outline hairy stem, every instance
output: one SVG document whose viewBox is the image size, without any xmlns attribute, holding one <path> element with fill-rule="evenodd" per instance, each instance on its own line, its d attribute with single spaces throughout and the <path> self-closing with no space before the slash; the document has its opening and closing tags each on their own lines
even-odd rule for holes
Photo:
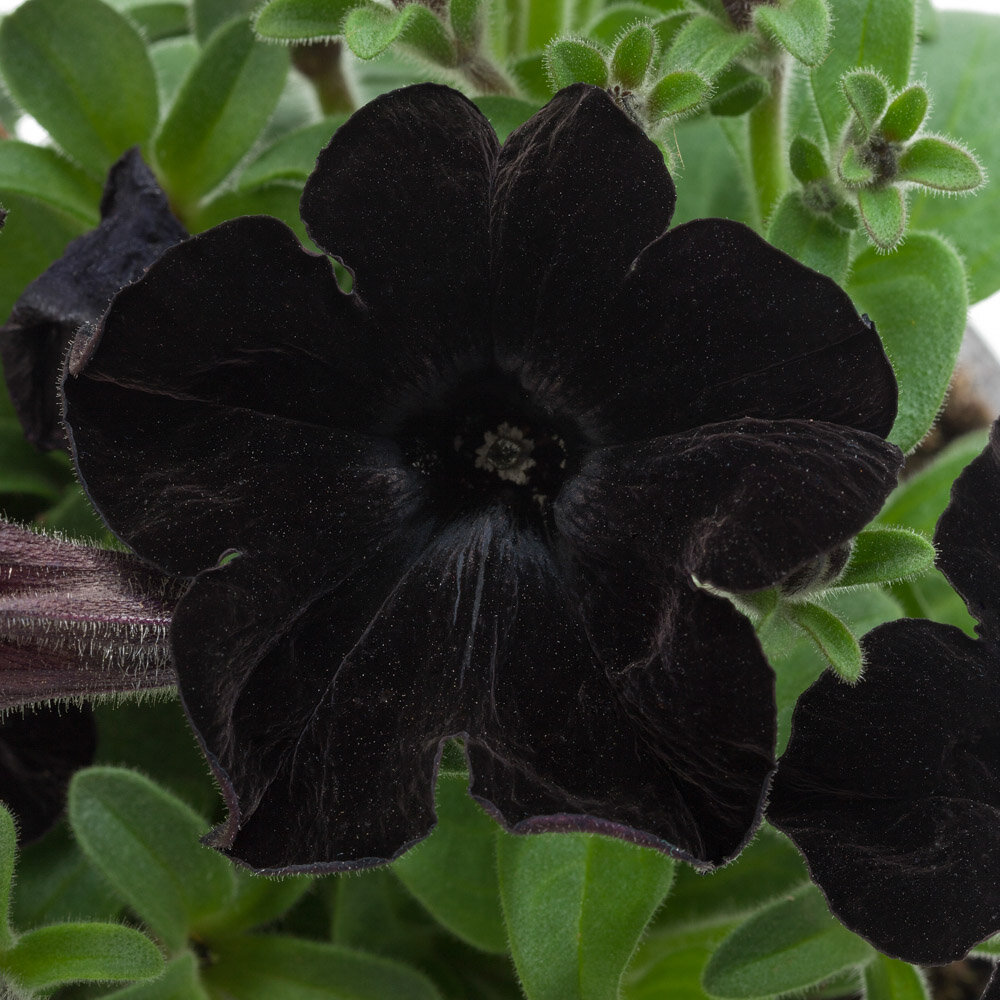
<svg viewBox="0 0 1000 1000">
<path fill-rule="evenodd" d="M 771 94 L 749 112 L 749 146 L 750 166 L 756 200 L 757 221 L 761 228 L 765 227 L 787 186 L 787 159 L 784 132 L 784 110 L 786 73 L 784 60 L 776 63 L 770 75 Z"/>
<path fill-rule="evenodd" d="M 356 104 L 342 64 L 343 45 L 340 39 L 296 45 L 292 50 L 293 65 L 313 84 L 324 114 L 347 113 L 354 111 Z"/>
</svg>

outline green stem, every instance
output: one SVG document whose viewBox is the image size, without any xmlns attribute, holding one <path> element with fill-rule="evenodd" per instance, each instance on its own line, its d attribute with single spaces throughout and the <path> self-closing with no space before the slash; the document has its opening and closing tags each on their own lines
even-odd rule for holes
<svg viewBox="0 0 1000 1000">
<path fill-rule="evenodd" d="M 518 90 L 504 72 L 490 60 L 487 56 L 480 52 L 471 55 L 459 64 L 458 70 L 462 75 L 472 86 L 477 94 L 496 94 L 508 96 L 516 96 Z"/>
<path fill-rule="evenodd" d="M 356 104 L 342 62 L 343 49 L 341 39 L 295 45 L 292 50 L 292 57 L 295 67 L 307 77 L 314 87 L 324 114 L 349 113 L 355 110 Z"/>
<path fill-rule="evenodd" d="M 776 64 L 770 76 L 771 93 L 749 112 L 749 147 L 751 172 L 756 200 L 757 222 L 762 231 L 787 187 L 787 158 L 784 136 L 785 65 L 783 59 Z"/>
</svg>

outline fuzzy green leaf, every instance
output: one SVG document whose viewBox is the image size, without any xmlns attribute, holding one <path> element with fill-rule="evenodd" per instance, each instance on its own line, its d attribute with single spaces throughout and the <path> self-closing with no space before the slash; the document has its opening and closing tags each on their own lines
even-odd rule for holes
<svg viewBox="0 0 1000 1000">
<path fill-rule="evenodd" d="M 761 76 L 748 70 L 744 67 L 736 64 L 725 70 L 716 82 L 716 87 L 710 103 L 711 114 L 721 117 L 736 117 L 744 114 L 766 97 L 770 91 L 769 83 Z"/>
<path fill-rule="evenodd" d="M 71 782 L 68 798 L 69 819 L 75 835 L 85 854 L 170 949 L 179 948 L 200 919 L 225 907 L 235 895 L 235 876 L 226 858 L 199 843 L 207 828 L 205 821 L 180 801 L 137 773 L 117 768 L 97 767 L 78 772 Z"/>
<path fill-rule="evenodd" d="M 646 24 L 637 24 L 619 39 L 614 49 L 611 60 L 611 77 L 628 89 L 637 89 L 642 85 L 648 73 L 655 54 L 657 41 L 653 30 Z"/>
<path fill-rule="evenodd" d="M 342 34 L 342 24 L 346 14 L 357 5 L 357 0 L 270 0 L 256 13 L 253 24 L 255 32 L 262 38 L 283 41 L 300 41 L 328 38 Z"/>
<path fill-rule="evenodd" d="M 0 970 L 21 986 L 33 990 L 49 989 L 67 983 L 82 981 L 119 981 L 149 979 L 159 975 L 164 967 L 163 958 L 154 943 L 138 930 L 114 924 L 92 923 L 65 923 L 47 926 L 25 933 L 11 949 L 0 955 Z"/>
<path fill-rule="evenodd" d="M 651 121 L 656 122 L 666 118 L 685 115 L 693 111 L 704 102 L 710 90 L 710 85 L 704 77 L 696 72 L 682 70 L 669 73 L 658 81 L 649 91 L 647 99 L 647 112 Z"/>
<path fill-rule="evenodd" d="M 879 527 L 861 532 L 855 540 L 850 559 L 843 573 L 833 586 L 842 587 L 893 582 L 917 575 L 931 568 L 934 564 L 935 552 L 933 545 L 921 535 L 904 528 Z"/>
<path fill-rule="evenodd" d="M 168 963 L 162 975 L 152 981 L 134 984 L 104 995 L 104 1000 L 211 1000 L 201 983 L 198 968 L 198 958 L 190 951 L 184 951 Z"/>
<path fill-rule="evenodd" d="M 374 59 L 396 42 L 404 43 L 414 52 L 436 64 L 444 66 L 454 66 L 457 58 L 454 44 L 438 17 L 428 8 L 419 3 L 410 3 L 398 11 L 389 10 L 375 5 L 358 7 L 350 12 L 344 22 L 344 35 L 348 46 L 355 55 L 364 60 Z"/>
<path fill-rule="evenodd" d="M 639 21 L 653 22 L 662 19 L 662 13 L 654 6 L 638 2 L 612 3 L 587 25 L 584 33 L 587 38 L 610 47 L 627 31 Z"/>
<path fill-rule="evenodd" d="M 922 136 L 904 150 L 899 161 L 899 179 L 944 192 L 971 192 L 985 184 L 985 175 L 977 160 L 960 146 L 936 136 Z"/>
<path fill-rule="evenodd" d="M 332 944 L 275 935 L 229 937 L 213 945 L 214 962 L 203 973 L 205 982 L 216 996 L 234 996 L 244 1000 L 394 1000 L 441 1000 L 439 992 L 423 974 L 401 963 Z"/>
<path fill-rule="evenodd" d="M 11 889 L 15 870 L 17 841 L 15 825 L 11 813 L 0 803 L 0 952 L 6 951 L 13 945 L 14 937 L 10 924 Z"/>
<path fill-rule="evenodd" d="M 247 21 L 235 19 L 215 34 L 182 84 L 180 91 L 155 141 L 156 157 L 166 177 L 172 194 L 182 205 L 191 206 L 225 179 L 252 146 L 269 118 L 282 92 L 289 65 L 288 53 L 284 48 L 265 44 L 255 39 Z"/>
<path fill-rule="evenodd" d="M 775 211 L 769 224 L 768 241 L 808 266 L 827 275 L 841 285 L 847 277 L 850 254 L 850 234 L 832 221 L 829 216 L 812 212 L 806 205 L 800 192 L 795 191 L 787 193 Z"/>
<path fill-rule="evenodd" d="M 850 187 L 859 187 L 870 183 L 874 178 L 874 170 L 864 162 L 857 147 L 849 142 L 844 149 L 838 165 L 838 173 L 844 184 Z"/>
<path fill-rule="evenodd" d="M 462 45 L 471 50 L 475 50 L 479 47 L 488 13 L 486 0 L 450 0 L 449 9 L 449 20 L 455 36 Z"/>
<path fill-rule="evenodd" d="M 971 301 L 975 302 L 1000 289 L 1000 182 L 1000 131 L 997 127 L 995 97 L 1000 90 L 1000 61 L 995 57 L 1000 48 L 1000 16 L 959 11 L 940 11 L 939 16 L 940 35 L 933 43 L 919 47 L 917 71 L 925 73 L 935 102 L 927 126 L 960 139 L 992 173 L 994 179 L 974 198 L 943 198 L 915 191 L 911 209 L 912 227 L 940 233 L 952 243 L 964 259 L 969 279 Z"/>
<path fill-rule="evenodd" d="M 828 140 L 832 144 L 837 142 L 851 110 L 843 98 L 840 81 L 845 73 L 856 68 L 873 68 L 882 74 L 890 88 L 902 88 L 908 84 L 916 35 L 915 0 L 832 0 L 830 5 L 834 23 L 829 54 L 823 62 L 812 70 L 811 76 L 817 108 Z"/>
<path fill-rule="evenodd" d="M 216 31 L 228 22 L 238 18 L 242 20 L 256 7 L 258 0 L 191 0 L 191 18 L 196 38 L 200 45 L 204 46 Z"/>
<path fill-rule="evenodd" d="M 880 124 L 880 130 L 886 140 L 897 143 L 909 140 L 921 127 L 929 107 L 929 98 L 926 89 L 919 83 L 905 89 L 892 100 Z"/>
<path fill-rule="evenodd" d="M 865 139 L 869 135 L 885 111 L 889 98 L 888 88 L 878 74 L 868 70 L 855 70 L 846 74 L 842 80 L 842 88 L 845 96 L 862 128 Z"/>
<path fill-rule="evenodd" d="M 843 621 L 828 609 L 812 602 L 788 604 L 785 612 L 790 620 L 810 637 L 831 667 L 843 680 L 853 684 L 861 677 L 863 666 L 862 654 L 857 640 Z"/>
<path fill-rule="evenodd" d="M 279 181 L 289 181 L 302 186 L 313 170 L 319 153 L 330 141 L 337 128 L 346 120 L 346 114 L 330 117 L 287 133 L 260 153 L 239 175 L 237 189 L 246 190 Z"/>
<path fill-rule="evenodd" d="M 573 834 L 546 834 L 523 836 L 501 834 L 498 844 L 498 865 L 502 903 L 514 962 L 527 1000 L 606 1000 L 617 995 L 622 974 L 648 921 L 668 891 L 673 877 L 673 862 L 667 856 L 620 841 L 593 835 Z"/>
<path fill-rule="evenodd" d="M 30 0 L 4 19 L 0 29 L 0 65 L 11 93 L 21 107 L 35 117 L 62 148 L 91 175 L 102 182 L 108 168 L 127 148 L 147 141 L 158 119 L 158 100 L 155 77 L 145 45 L 135 26 L 124 16 L 98 0 Z"/>
<path fill-rule="evenodd" d="M 581 82 L 604 88 L 608 86 L 608 67 L 604 54 L 592 44 L 579 39 L 560 39 L 547 46 L 545 53 L 547 73 L 554 89 L 558 90 L 574 83 Z"/>
<path fill-rule="evenodd" d="M 831 14 L 826 0 L 788 0 L 777 6 L 761 4 L 754 8 L 754 21 L 758 28 L 784 48 L 799 61 L 808 66 L 817 66 L 823 61 L 829 48 L 831 21 Z"/>
<path fill-rule="evenodd" d="M 824 980 L 849 967 L 866 962 L 875 952 L 869 944 L 846 929 L 831 915 L 818 889 L 810 885 L 791 898 L 779 901 L 751 918 L 726 939 L 712 957 L 705 970 L 703 981 L 708 992 L 715 997 L 736 999 L 769 996 L 803 990 Z"/>
<path fill-rule="evenodd" d="M 470 797 L 467 789 L 468 779 L 465 774 L 441 774 L 436 785 L 438 825 L 428 838 L 397 861 L 393 869 L 404 884 L 438 921 L 459 937 L 484 951 L 502 953 L 506 951 L 507 938 L 500 906 L 495 860 L 497 826 Z"/>
<path fill-rule="evenodd" d="M 865 1000 L 929 1000 L 927 985 L 922 972 L 908 963 L 882 955 L 876 955 L 864 969 L 864 992 Z"/>
<path fill-rule="evenodd" d="M 752 35 L 726 26 L 714 17 L 706 15 L 696 15 L 685 22 L 675 36 L 669 50 L 665 64 L 669 69 L 694 71 L 708 79 L 714 78 L 748 48 L 753 41 Z"/>
<path fill-rule="evenodd" d="M 789 154 L 790 167 L 793 174 L 799 182 L 805 185 L 811 182 L 828 178 L 830 173 L 826 158 L 818 146 L 809 139 L 803 136 L 796 136 L 791 143 Z"/>
<path fill-rule="evenodd" d="M 872 318 L 892 362 L 899 385 L 899 405 L 897 419 L 888 439 L 907 452 L 925 436 L 938 412 L 952 374 L 965 327 L 968 302 L 962 263 L 952 249 L 936 235 L 910 232 L 906 242 L 891 256 L 880 255 L 871 247 L 857 257 L 846 289 L 858 307 Z"/>
<path fill-rule="evenodd" d="M 98 183 L 51 148 L 37 146 L 11 139 L 0 143 L 0 191 L 17 193 L 35 198 L 78 218 L 90 226 L 96 226 L 99 220 L 99 205 L 101 189 Z"/>
<path fill-rule="evenodd" d="M 906 227 L 906 207 L 903 192 L 896 186 L 889 185 L 879 188 L 861 188 L 857 193 L 859 211 L 864 225 L 872 242 L 881 250 L 888 251 L 895 249 L 903 237 Z"/>
</svg>

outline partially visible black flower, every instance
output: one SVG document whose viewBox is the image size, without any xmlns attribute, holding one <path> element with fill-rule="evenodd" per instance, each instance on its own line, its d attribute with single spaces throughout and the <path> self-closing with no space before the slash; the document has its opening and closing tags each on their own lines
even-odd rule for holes
<svg viewBox="0 0 1000 1000">
<path fill-rule="evenodd" d="M 9 392 L 27 439 L 42 450 L 66 447 L 59 406 L 60 369 L 71 339 L 82 324 L 97 321 L 116 292 L 139 276 L 167 248 L 186 238 L 187 233 L 172 214 L 164 194 L 137 149 L 131 149 L 110 168 L 100 207 L 102 219 L 98 227 L 71 242 L 62 256 L 28 287 L 15 304 L 7 323 L 0 330 L 0 355 Z"/>
<path fill-rule="evenodd" d="M 939 565 L 979 622 L 975 641 L 955 627 L 924 620 L 901 620 L 880 626 L 864 637 L 865 681 L 852 688 L 826 675 L 804 694 L 796 707 L 788 750 L 781 759 L 768 816 L 799 845 L 819 886 L 842 921 L 885 953 L 918 963 L 935 964 L 957 960 L 979 941 L 1000 930 L 1000 626 L 1000 426 L 994 425 L 989 445 L 959 476 L 935 535 Z"/>
<path fill-rule="evenodd" d="M 579 84 L 562 91 L 503 145 L 475 106 L 452 89 L 426 84 L 388 94 L 363 107 L 336 133 L 304 190 L 301 212 L 313 239 L 353 271 L 353 293 L 340 292 L 328 258 L 304 252 L 285 225 L 265 217 L 236 219 L 173 248 L 115 299 L 101 324 L 76 342 L 64 387 L 71 440 L 83 483 L 114 532 L 162 571 L 195 579 L 173 618 L 171 637 L 181 696 L 223 788 L 230 812 L 213 843 L 257 869 L 349 869 L 392 859 L 433 828 L 433 779 L 445 737 L 464 738 L 474 796 L 515 831 L 571 829 L 612 833 L 711 867 L 736 855 L 757 825 L 774 762 L 774 680 L 748 620 L 699 584 L 737 592 L 769 586 L 854 535 L 877 511 L 894 482 L 901 455 L 883 440 L 895 417 L 896 385 L 877 336 L 837 286 L 772 248 L 741 224 L 707 219 L 667 232 L 675 192 L 659 151 L 601 90 Z"/>
<path fill-rule="evenodd" d="M 13 814 L 17 822 L 18 838 L 22 844 L 39 838 L 56 822 L 64 810 L 66 790 L 74 772 L 92 762 L 98 739 L 91 707 L 67 705 L 60 707 L 33 707 L 5 715 L 0 723 L 0 800 Z"/>
</svg>

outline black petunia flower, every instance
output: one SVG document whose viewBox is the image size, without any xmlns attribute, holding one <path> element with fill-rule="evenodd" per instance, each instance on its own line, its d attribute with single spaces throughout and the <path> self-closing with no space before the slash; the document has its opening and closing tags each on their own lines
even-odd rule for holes
<svg viewBox="0 0 1000 1000">
<path fill-rule="evenodd" d="M 7 323 L 0 328 L 0 356 L 11 399 L 29 441 L 45 450 L 66 447 L 58 396 L 61 366 L 70 342 L 82 324 L 98 321 L 116 292 L 139 276 L 166 248 L 187 237 L 186 231 L 172 214 L 165 195 L 136 148 L 125 153 L 109 170 L 100 206 L 101 222 L 96 228 L 71 242 L 62 257 L 26 288 L 14 306 Z"/>
<path fill-rule="evenodd" d="M 796 708 L 789 748 L 781 759 L 768 817 L 794 840 L 805 855 L 813 877 L 842 921 L 887 954 L 924 964 L 946 963 L 961 957 L 975 944 L 1000 929 L 1000 594 L 1000 425 L 994 425 L 989 446 L 959 475 L 935 535 L 939 565 L 978 621 L 978 640 L 951 626 L 924 620 L 901 620 L 877 627 L 862 640 L 867 666 L 864 682 L 853 688 L 824 676 L 802 696 Z"/>
<path fill-rule="evenodd" d="M 264 216 L 233 220 L 167 251 L 142 279 L 119 294 L 94 335 L 76 342 L 64 391 L 72 445 L 84 484 L 114 532 L 159 569 L 195 579 L 172 620 L 172 645 L 182 698 L 220 781 L 230 810 L 213 843 L 257 869 L 348 869 L 392 859 L 433 828 L 433 777 L 445 737 L 464 739 L 474 796 L 515 831 L 570 829 L 612 833 L 711 867 L 736 855 L 757 824 L 774 761 L 774 680 L 747 619 L 697 583 L 739 592 L 769 586 L 853 535 L 876 513 L 895 480 L 900 454 L 883 440 L 893 421 L 897 388 L 877 336 L 839 289 L 732 222 L 705 219 L 667 233 L 675 192 L 659 151 L 601 90 L 579 84 L 562 91 L 503 145 L 475 106 L 455 91 L 428 83 L 382 96 L 354 114 L 321 155 L 301 201 L 309 235 L 352 271 L 353 293 L 339 290 L 328 258 L 305 252 L 285 225 Z"/>
</svg>

